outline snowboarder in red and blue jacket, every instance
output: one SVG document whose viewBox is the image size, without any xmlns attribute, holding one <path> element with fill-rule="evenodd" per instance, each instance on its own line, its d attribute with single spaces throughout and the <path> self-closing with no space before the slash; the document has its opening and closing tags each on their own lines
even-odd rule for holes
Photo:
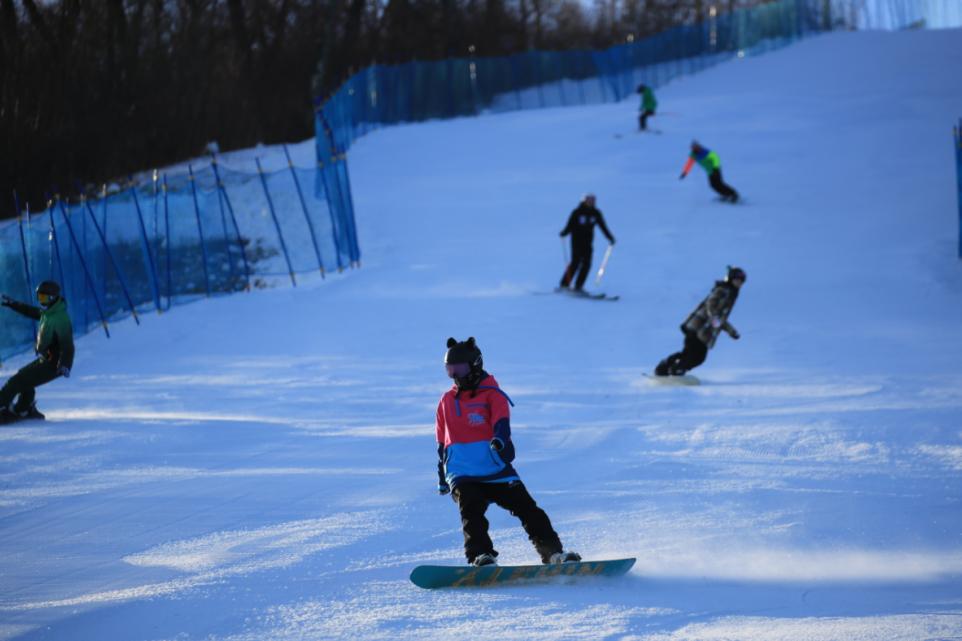
<svg viewBox="0 0 962 641">
<path fill-rule="evenodd" d="M 447 375 L 455 381 L 455 386 L 441 397 L 436 416 L 436 428 L 438 451 L 439 495 L 451 493 L 460 510 L 463 526 L 465 554 L 469 563 L 478 566 L 494 564 L 498 555 L 488 534 L 488 524 L 485 513 L 489 504 L 494 503 L 518 517 L 544 563 L 580 562 L 580 556 L 573 552 L 566 553 L 546 514 L 531 497 L 511 463 L 516 456 L 510 428 L 510 400 L 493 377 L 484 371 L 481 352 L 473 337 L 460 343 L 453 338 L 448 339 L 445 363 Z"/>
</svg>

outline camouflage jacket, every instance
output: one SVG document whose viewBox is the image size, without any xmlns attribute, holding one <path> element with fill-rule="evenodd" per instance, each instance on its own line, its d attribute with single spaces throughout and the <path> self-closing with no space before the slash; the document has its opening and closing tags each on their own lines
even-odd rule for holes
<svg viewBox="0 0 962 641">
<path fill-rule="evenodd" d="M 727 319 L 732 310 L 738 295 L 738 290 L 730 284 L 724 281 L 716 281 L 715 286 L 712 291 L 691 313 L 681 325 L 682 332 L 693 333 L 710 348 L 713 348 L 719 334 L 723 330 L 736 339 L 739 335 L 732 325 L 728 323 Z M 710 321 L 712 316 L 717 316 L 720 322 L 718 327 L 713 327 Z"/>
</svg>

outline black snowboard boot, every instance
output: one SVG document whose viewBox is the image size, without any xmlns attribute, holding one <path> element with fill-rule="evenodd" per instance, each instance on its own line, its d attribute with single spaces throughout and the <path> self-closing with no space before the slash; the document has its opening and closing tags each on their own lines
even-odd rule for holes
<svg viewBox="0 0 962 641">
<path fill-rule="evenodd" d="M 654 374 L 657 376 L 669 376 L 669 365 L 667 359 L 663 359 L 654 369 Z"/>
<path fill-rule="evenodd" d="M 474 559 L 468 562 L 472 565 L 476 566 L 481 567 L 489 565 L 497 565 L 495 557 L 488 553 L 484 553 L 479 555 Z"/>
<path fill-rule="evenodd" d="M 31 419 L 36 420 L 45 420 L 45 415 L 39 412 L 36 408 L 36 404 L 34 403 L 24 412 L 17 412 L 21 420 L 27 420 Z"/>
<path fill-rule="evenodd" d="M 17 422 L 21 418 L 17 414 L 13 412 L 7 407 L 2 407 L 4 408 L 0 408 L 0 425 L 5 424 L 9 424 Z"/>
</svg>

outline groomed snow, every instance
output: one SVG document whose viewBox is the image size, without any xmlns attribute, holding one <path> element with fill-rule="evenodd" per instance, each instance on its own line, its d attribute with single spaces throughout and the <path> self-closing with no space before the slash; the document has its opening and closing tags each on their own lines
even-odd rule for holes
<svg viewBox="0 0 962 641">
<path fill-rule="evenodd" d="M 962 66 L 962 30 L 835 33 L 679 80 L 657 92 L 664 114 L 652 120 L 663 135 L 634 135 L 636 100 L 600 107 L 545 110 L 384 129 L 357 142 L 349 156 L 364 267 L 341 275 L 184 306 L 79 339 L 74 375 L 38 390 L 47 422 L 0 428 L 0 639 L 222 640 L 337 639 L 909 640 L 962 638 L 962 332 L 962 267 L 955 256 L 958 228 L 951 127 L 962 114 L 962 87 L 951 73 Z M 636 567 L 624 579 L 492 589 L 424 591 L 406 578 L 417 563 L 462 563 L 460 523 L 454 502 L 436 495 L 435 407 L 448 382 L 441 364 L 446 338 L 476 336 L 488 367 L 512 398 L 516 468 L 569 547 L 589 558 L 636 556 Z M 743 266 L 749 277 L 730 320 L 743 336 L 737 343 L 724 335 L 697 374 L 705 384 L 696 388 L 649 388 L 640 374 L 682 344 L 678 325 L 728 264 Z M 592 189 L 617 241 L 601 290 L 622 296 L 612 304 L 531 293 L 552 291 L 564 268 L 558 233 L 583 192 Z M 720 155 L 725 178 L 748 199 L 742 207 L 715 203 L 702 171 L 677 180 L 693 137 Z M 538 560 L 513 516 L 492 507 L 491 530 L 504 564 Z M 223 163 L 240 167 L 251 154 L 224 155 Z M 4 362 L 4 378 L 29 360 Z M 595 269 L 605 248 L 596 237 Z M 311 140 L 296 151 L 309 160 Z"/>
</svg>

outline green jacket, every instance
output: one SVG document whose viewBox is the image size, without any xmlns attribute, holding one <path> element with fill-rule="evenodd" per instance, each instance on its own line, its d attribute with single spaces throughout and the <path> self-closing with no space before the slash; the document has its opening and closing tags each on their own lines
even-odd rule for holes
<svg viewBox="0 0 962 641">
<path fill-rule="evenodd" d="M 715 170 L 720 168 L 720 160 L 716 153 L 702 147 L 700 153 L 691 152 L 682 173 L 683 176 L 687 174 L 695 162 L 704 168 L 709 175 Z"/>
<path fill-rule="evenodd" d="M 658 104 L 653 92 L 650 87 L 646 87 L 642 95 L 641 101 L 642 99 L 640 110 L 655 112 Z"/>
<path fill-rule="evenodd" d="M 62 366 L 72 369 L 75 350 L 73 340 L 72 324 L 66 308 L 66 301 L 61 297 L 47 309 L 33 306 L 18 302 L 11 303 L 10 308 L 28 318 L 39 321 L 39 329 L 35 349 L 42 358 L 52 364 L 58 369 Z"/>
<path fill-rule="evenodd" d="M 691 155 L 698 163 L 701 166 L 709 173 L 720 167 L 720 160 L 715 152 L 708 150 L 703 150 L 702 155 L 692 153 Z"/>
</svg>

